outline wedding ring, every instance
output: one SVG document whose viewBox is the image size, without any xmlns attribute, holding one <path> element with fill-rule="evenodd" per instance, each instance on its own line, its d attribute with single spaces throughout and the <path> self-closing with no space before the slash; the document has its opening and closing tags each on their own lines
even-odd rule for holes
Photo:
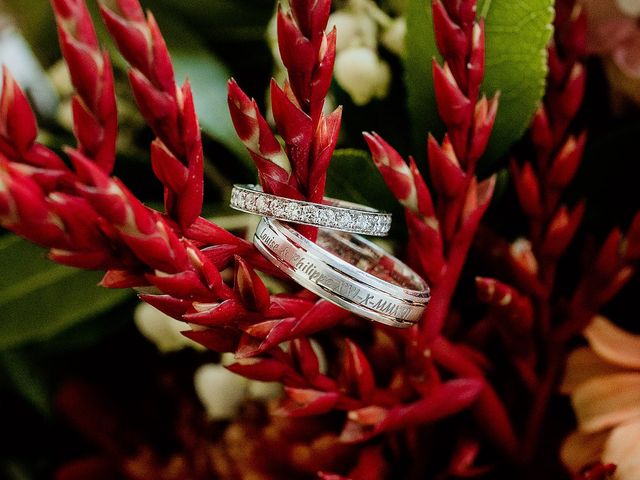
<svg viewBox="0 0 640 480">
<path fill-rule="evenodd" d="M 230 206 L 234 209 L 284 221 L 330 229 L 373 236 L 384 236 L 388 233 L 391 223 L 391 215 L 365 206 L 349 202 L 327 198 L 320 204 L 280 197 L 262 192 L 261 187 L 254 185 L 234 185 L 231 196 Z"/>
<path fill-rule="evenodd" d="M 321 297 L 363 317 L 394 327 L 405 328 L 414 325 L 419 321 L 430 298 L 429 288 L 422 278 L 402 262 L 379 247 L 358 235 L 319 228 L 317 243 L 312 242 L 289 226 L 276 220 L 263 217 L 258 226 L 254 238 L 254 244 L 263 255 L 300 285 Z"/>
</svg>

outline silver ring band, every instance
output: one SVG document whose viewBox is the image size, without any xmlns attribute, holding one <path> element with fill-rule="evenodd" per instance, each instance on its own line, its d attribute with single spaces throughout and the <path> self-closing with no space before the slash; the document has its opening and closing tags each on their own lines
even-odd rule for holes
<svg viewBox="0 0 640 480">
<path fill-rule="evenodd" d="M 363 317 L 394 327 L 405 328 L 414 325 L 419 321 L 430 298 L 429 289 L 424 280 L 403 263 L 374 244 L 357 235 L 320 229 L 316 244 L 281 222 L 264 217 L 259 223 L 254 238 L 254 244 L 263 255 L 300 285 L 321 297 Z"/>
<path fill-rule="evenodd" d="M 378 211 L 362 205 L 344 201 L 326 198 L 324 204 L 319 204 L 280 197 L 262 192 L 261 187 L 254 185 L 234 185 L 231 196 L 230 206 L 234 209 L 284 221 L 330 229 L 373 236 L 385 236 L 389 231 L 391 224 L 391 214 Z"/>
</svg>

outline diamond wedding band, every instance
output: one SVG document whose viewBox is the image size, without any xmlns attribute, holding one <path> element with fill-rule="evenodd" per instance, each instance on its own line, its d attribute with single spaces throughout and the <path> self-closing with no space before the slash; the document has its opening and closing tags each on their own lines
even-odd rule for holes
<svg viewBox="0 0 640 480">
<path fill-rule="evenodd" d="M 380 212 L 374 209 L 354 203 L 325 198 L 325 204 L 319 204 L 303 201 L 290 199 L 264 193 L 259 186 L 251 185 L 235 185 L 232 190 L 230 206 L 234 209 L 284 221 L 308 225 L 347 232 L 373 236 L 384 236 L 388 233 L 391 223 L 391 214 Z"/>
<path fill-rule="evenodd" d="M 374 244 L 357 235 L 319 228 L 317 243 L 311 241 L 290 227 L 276 220 L 264 217 L 259 224 L 254 237 L 255 246 L 263 255 L 300 285 L 321 297 L 365 318 L 395 327 L 405 328 L 414 325 L 419 321 L 430 298 L 429 288 L 423 280 L 406 265 Z"/>
</svg>

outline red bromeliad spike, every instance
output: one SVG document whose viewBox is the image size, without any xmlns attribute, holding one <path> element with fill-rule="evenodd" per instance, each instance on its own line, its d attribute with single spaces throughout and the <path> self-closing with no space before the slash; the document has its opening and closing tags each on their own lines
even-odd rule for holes
<svg viewBox="0 0 640 480">
<path fill-rule="evenodd" d="M 327 169 L 335 147 L 341 121 L 341 108 L 326 117 L 322 112 L 325 98 L 331 83 L 335 54 L 336 32 L 325 33 L 331 4 L 330 0 L 322 0 L 311 3 L 301 0 L 292 0 L 290 13 L 279 7 L 277 15 L 278 36 L 281 56 L 288 73 L 288 80 L 281 89 L 274 81 L 271 86 L 272 109 L 277 129 L 284 141 L 285 149 L 281 147 L 259 111 L 255 101 L 250 100 L 233 80 L 229 85 L 228 101 L 234 125 L 239 136 L 255 161 L 263 189 L 269 193 L 290 198 L 303 199 L 319 204 L 323 200 Z M 317 233 L 314 228 L 299 226 L 300 231 L 311 238 Z"/>
<path fill-rule="evenodd" d="M 380 139 L 373 136 L 366 137 L 373 156 L 385 180 L 396 196 L 407 208 L 407 221 L 410 235 L 408 246 L 413 265 L 419 264 L 418 270 L 425 275 L 432 289 L 432 299 L 423 319 L 418 344 L 428 352 L 436 345 L 442 345 L 440 334 L 449 314 L 451 300 L 475 232 L 492 196 L 495 183 L 494 177 L 480 183 L 473 176 L 477 162 L 486 148 L 497 110 L 498 96 L 489 101 L 484 97 L 478 101 L 479 91 L 484 72 L 484 31 L 482 23 L 475 23 L 475 2 L 437 2 L 433 3 L 436 37 L 445 61 L 444 67 L 433 64 L 435 93 L 440 114 L 447 128 L 447 135 L 440 146 L 431 136 L 429 140 L 429 162 L 434 189 L 438 194 L 434 209 L 431 205 L 431 198 L 417 169 L 412 165 L 411 176 L 406 173 L 406 165 L 400 156 Z M 447 355 L 441 347 L 437 352 L 440 360 L 446 359 L 443 366 L 458 375 L 475 377 L 484 388 L 474 409 L 478 422 L 482 425 L 492 424 L 494 442 L 506 451 L 515 450 L 515 435 L 507 414 L 497 395 L 485 382 L 481 369 L 469 366 L 469 361 L 460 357 L 464 349 L 447 348 Z M 423 217 L 417 215 L 414 197 L 417 184 L 422 197 L 429 199 L 427 211 L 420 209 Z M 350 438 L 366 438 L 371 434 L 371 428 L 363 432 L 362 428 L 352 424 L 346 431 Z M 449 34 L 458 37 L 462 31 L 465 36 L 464 52 L 458 52 L 464 46 L 461 41 L 447 44 Z M 428 399 L 429 387 L 425 387 L 423 395 Z M 373 424 L 383 424 L 380 420 L 373 419 Z"/>
<path fill-rule="evenodd" d="M 60 44 L 68 66 L 73 85 L 78 94 L 73 100 L 74 131 L 79 143 L 79 150 L 88 157 L 93 159 L 107 174 L 111 173 L 115 159 L 117 128 L 117 115 L 114 83 L 110 60 L 106 52 L 101 52 L 91 18 L 83 0 L 51 0 L 56 16 Z"/>
<path fill-rule="evenodd" d="M 302 110 L 313 119 L 313 126 L 317 124 L 331 80 L 335 55 L 335 32 L 325 34 L 331 4 L 330 0 L 321 0 L 312 4 L 302 0 L 292 0 L 291 5 L 291 13 L 285 13 L 280 7 L 278 11 L 278 42 L 283 62 L 289 73 L 292 90 Z"/>
<path fill-rule="evenodd" d="M 177 221 L 182 229 L 188 228 L 201 213 L 203 190 L 203 155 L 201 138 L 191 90 L 187 81 L 181 89 L 176 84 L 169 54 L 159 29 L 152 15 L 145 16 L 137 1 L 118 0 L 112 8 L 104 2 L 100 2 L 101 12 L 108 29 L 126 60 L 131 64 L 130 82 L 140 110 L 157 137 L 157 142 L 164 146 L 164 155 L 153 155 L 154 171 L 169 173 L 160 177 L 165 186 L 165 207 L 169 215 Z M 167 176 L 175 176 L 172 182 L 167 181 Z M 163 161 L 168 161 L 168 165 L 157 165 Z"/>
<path fill-rule="evenodd" d="M 483 97 L 478 102 L 478 94 L 484 71 L 484 25 L 475 21 L 475 2 L 445 2 L 433 1 L 434 27 L 438 46 L 444 58 L 444 66 L 433 63 L 434 85 L 439 112 L 447 128 L 447 135 L 440 146 L 432 136 L 429 140 L 429 162 L 434 189 L 439 194 L 436 203 L 435 213 L 422 211 L 422 218 L 413 215 L 418 212 L 416 184 L 423 182 L 419 174 L 414 176 L 399 155 L 379 137 L 371 135 L 365 137 L 377 165 L 390 188 L 408 210 L 407 217 L 410 233 L 409 246 L 414 263 L 418 262 L 430 283 L 432 290 L 432 300 L 424 318 L 425 341 L 432 341 L 445 323 L 451 298 L 475 231 L 492 195 L 494 179 L 478 185 L 473 176 L 475 165 L 486 147 L 497 109 L 497 97 L 490 101 Z M 430 198 L 427 188 L 421 188 L 422 197 Z"/>
<path fill-rule="evenodd" d="M 444 57 L 448 59 L 452 68 L 456 73 L 456 78 L 466 78 L 465 72 L 466 68 L 468 48 L 468 39 L 463 29 L 455 22 L 451 19 L 447 10 L 439 0 L 433 3 L 433 15 L 434 31 L 438 49 Z"/>
</svg>

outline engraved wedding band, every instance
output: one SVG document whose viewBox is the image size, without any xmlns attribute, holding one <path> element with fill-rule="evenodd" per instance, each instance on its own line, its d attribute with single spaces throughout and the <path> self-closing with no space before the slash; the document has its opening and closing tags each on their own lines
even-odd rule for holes
<svg viewBox="0 0 640 480">
<path fill-rule="evenodd" d="M 232 190 L 230 206 L 237 210 L 290 222 L 353 233 L 375 236 L 385 236 L 389 231 L 391 223 L 391 214 L 380 212 L 372 208 L 349 202 L 326 198 L 324 204 L 318 204 L 305 201 L 294 200 L 264 193 L 259 186 L 251 185 L 235 185 Z"/>
<path fill-rule="evenodd" d="M 356 314 L 390 326 L 404 328 L 414 325 L 419 321 L 430 298 L 429 288 L 423 280 L 406 265 L 377 246 L 358 235 L 319 228 L 317 244 L 311 241 L 287 225 L 264 216 L 255 233 L 254 242 L 258 250 L 277 267 L 306 289 Z"/>
</svg>

